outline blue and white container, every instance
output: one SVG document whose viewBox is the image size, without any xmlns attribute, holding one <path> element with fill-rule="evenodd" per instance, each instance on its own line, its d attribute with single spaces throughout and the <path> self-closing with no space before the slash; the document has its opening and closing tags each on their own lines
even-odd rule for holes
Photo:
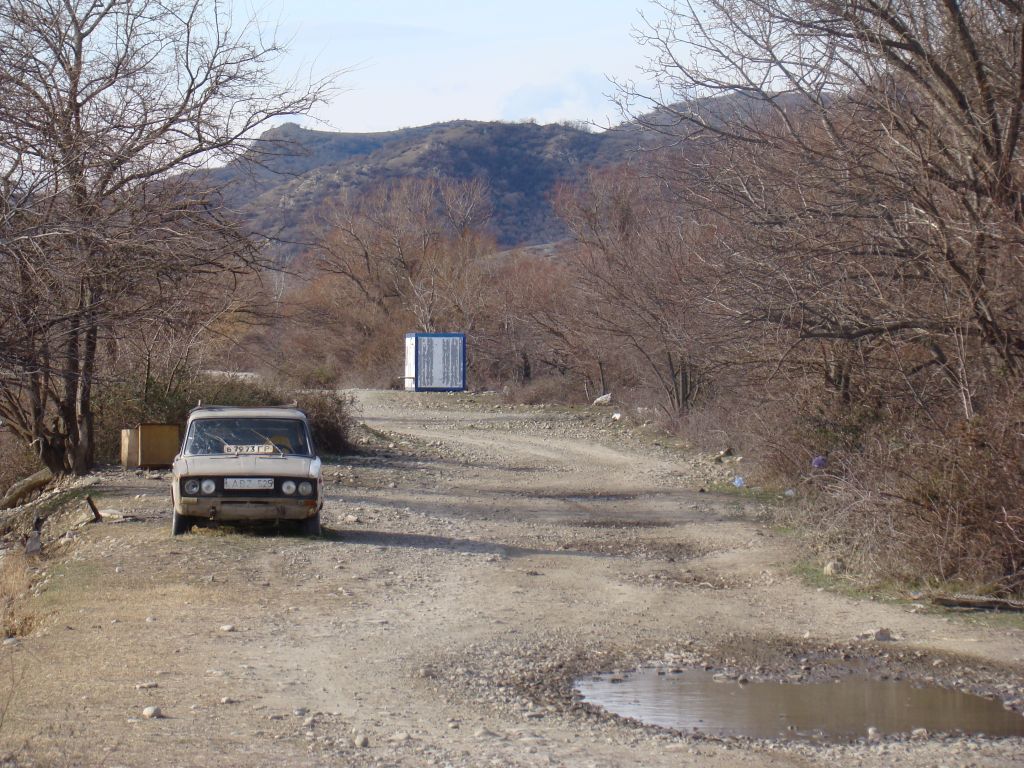
<svg viewBox="0 0 1024 768">
<path fill-rule="evenodd" d="M 466 387 L 466 337 L 464 333 L 410 333 L 405 336 L 406 353 L 405 358 L 405 389 L 411 391 L 464 391 Z"/>
</svg>

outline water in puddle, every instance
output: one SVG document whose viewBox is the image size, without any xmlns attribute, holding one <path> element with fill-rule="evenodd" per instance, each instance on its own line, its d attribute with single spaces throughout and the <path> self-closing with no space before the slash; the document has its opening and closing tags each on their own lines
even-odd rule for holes
<svg viewBox="0 0 1024 768">
<path fill-rule="evenodd" d="M 633 718 L 648 724 L 682 730 L 696 730 L 710 735 L 846 741 L 865 736 L 869 727 L 875 727 L 883 734 L 909 734 L 914 728 L 925 728 L 930 733 L 944 732 L 998 736 L 1024 736 L 1024 716 L 1004 709 L 1000 702 L 937 687 L 918 687 L 907 681 L 882 681 L 848 677 L 835 682 L 804 684 L 719 682 L 708 671 L 694 670 L 659 675 L 657 670 L 645 668 L 624 676 L 605 675 L 577 680 L 576 688 L 586 701 L 621 716 Z"/>
</svg>

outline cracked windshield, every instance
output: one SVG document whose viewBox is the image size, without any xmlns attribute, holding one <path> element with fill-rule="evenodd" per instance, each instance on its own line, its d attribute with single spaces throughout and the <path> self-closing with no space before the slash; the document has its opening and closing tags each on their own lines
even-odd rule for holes
<svg viewBox="0 0 1024 768">
<path fill-rule="evenodd" d="M 225 418 L 196 420 L 193 424 L 186 441 L 185 455 L 248 454 L 283 454 L 307 456 L 311 454 L 302 421 L 290 419 Z"/>
</svg>

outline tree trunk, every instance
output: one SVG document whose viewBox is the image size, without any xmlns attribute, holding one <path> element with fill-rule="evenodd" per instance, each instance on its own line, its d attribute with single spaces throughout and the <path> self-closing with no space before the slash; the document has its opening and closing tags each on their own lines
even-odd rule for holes
<svg viewBox="0 0 1024 768">
<path fill-rule="evenodd" d="M 66 452 L 62 445 L 55 446 L 53 441 L 42 438 L 37 438 L 39 447 L 37 453 L 40 460 L 54 476 L 67 474 L 67 469 L 65 463 Z"/>
<path fill-rule="evenodd" d="M 94 319 L 90 319 L 86 330 L 75 403 L 75 427 L 72 431 L 76 439 L 71 447 L 70 468 L 72 473 L 78 475 L 88 474 L 94 464 L 94 420 L 91 402 L 92 387 L 96 355 L 98 332 Z"/>
</svg>

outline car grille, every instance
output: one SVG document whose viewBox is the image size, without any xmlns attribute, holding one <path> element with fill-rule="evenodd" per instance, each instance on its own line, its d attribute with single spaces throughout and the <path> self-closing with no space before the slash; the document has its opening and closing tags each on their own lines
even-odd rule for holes
<svg viewBox="0 0 1024 768">
<path fill-rule="evenodd" d="M 306 477 L 274 477 L 274 489 L 224 489 L 224 477 L 213 477 L 207 476 L 192 476 L 180 478 L 179 490 L 183 496 L 203 498 L 221 497 L 227 499 L 257 499 L 270 498 L 307 499 L 316 497 L 318 483 L 313 479 Z M 195 495 L 186 493 L 184 489 L 185 482 L 192 479 L 211 479 L 215 481 L 217 487 L 213 494 L 206 494 L 200 493 Z M 291 495 L 285 495 L 281 489 L 281 484 L 287 480 L 292 480 L 297 486 L 304 481 L 312 482 L 313 490 L 311 494 L 303 495 L 297 491 Z"/>
</svg>

